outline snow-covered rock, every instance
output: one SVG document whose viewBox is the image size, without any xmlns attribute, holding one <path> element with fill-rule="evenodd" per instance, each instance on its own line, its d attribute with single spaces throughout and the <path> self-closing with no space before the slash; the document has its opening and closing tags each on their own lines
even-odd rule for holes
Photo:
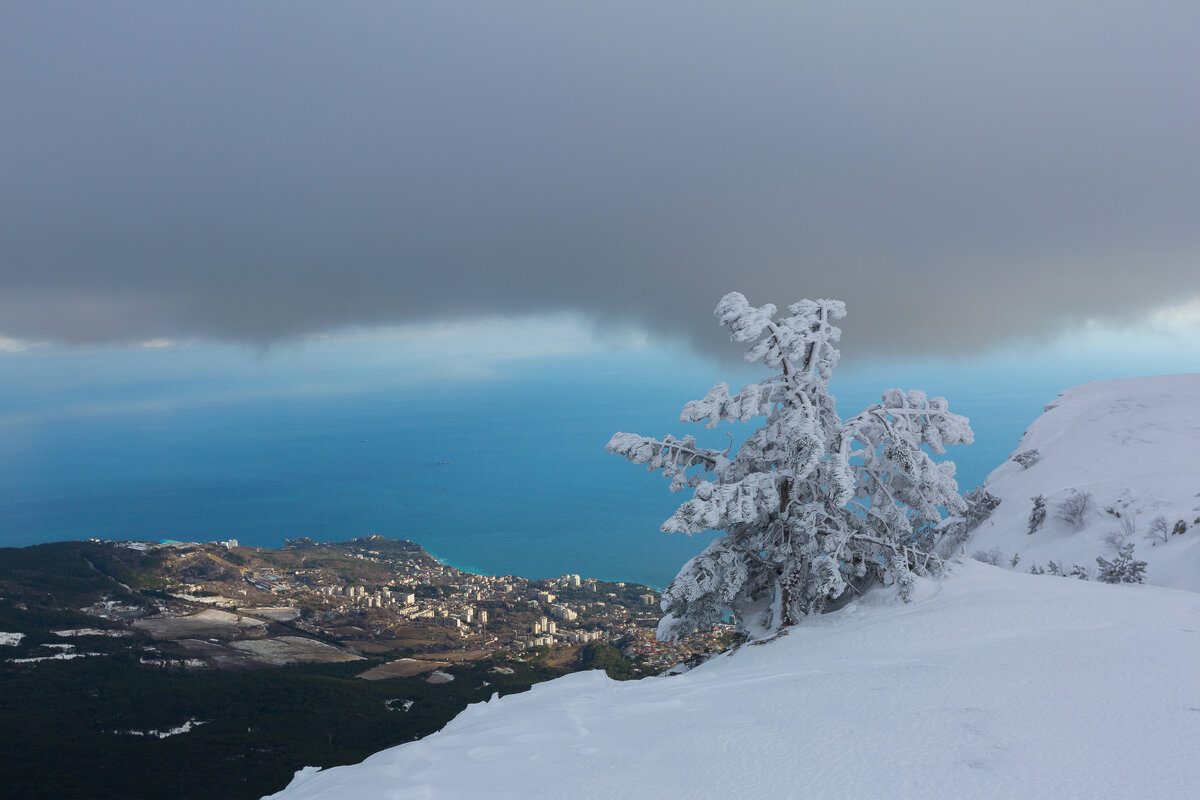
<svg viewBox="0 0 1200 800">
<path fill-rule="evenodd" d="M 1096 556 L 1111 559 L 1115 550 L 1111 537 L 1128 533 L 1138 559 L 1147 561 L 1146 582 L 1200 592 L 1200 375 L 1190 374 L 1093 382 L 1065 390 L 1027 430 L 1013 455 L 1032 452 L 1028 469 L 1011 460 L 992 471 L 984 487 L 1002 501 L 989 518 L 971 534 L 965 551 L 994 553 L 1001 566 L 1009 567 L 1014 553 L 1021 557 L 1014 569 L 1026 572 L 1035 564 L 1044 569 L 1049 560 L 1066 569 L 1078 563 L 1096 573 Z M 1075 493 L 1091 494 L 1079 525 L 1058 517 L 1059 507 Z M 1046 508 L 1045 522 L 1031 535 L 1028 524 L 1035 496 L 1043 496 Z M 1166 541 L 1148 538 L 1159 518 L 1167 526 Z M 1183 534 L 1169 533 L 1182 524 Z"/>
<path fill-rule="evenodd" d="M 697 798 L 780 797 L 862 798 L 999 797 L 1185 797 L 1200 787 L 1200 761 L 1193 756 L 1200 728 L 1200 594 L 1146 586 L 1101 584 L 1017 574 L 967 560 L 942 581 L 919 580 L 914 603 L 904 604 L 881 590 L 834 613 L 807 621 L 774 642 L 723 655 L 683 675 L 620 683 L 599 672 L 579 673 L 536 686 L 531 691 L 471 706 L 438 734 L 376 754 L 359 765 L 298 773 L 289 788 L 273 797 L 295 800 L 358 798 L 676 797 Z"/>
</svg>

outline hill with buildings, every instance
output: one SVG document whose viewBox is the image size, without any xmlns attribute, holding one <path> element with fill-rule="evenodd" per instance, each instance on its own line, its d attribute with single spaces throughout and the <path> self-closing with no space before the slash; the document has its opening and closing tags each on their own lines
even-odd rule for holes
<svg viewBox="0 0 1200 800">
<path fill-rule="evenodd" d="M 726 643 L 722 630 L 667 648 L 653 641 L 659 595 L 646 586 L 596 581 L 571 574 L 550 580 L 472 575 L 440 563 L 413 542 L 374 536 L 336 544 L 297 539 L 278 549 L 243 547 L 232 541 L 202 543 L 89 541 L 0 549 L 0 724 L 7 742 L 0 768 L 0 786 L 13 797 L 254 798 L 279 789 L 305 764 L 350 764 L 383 747 L 419 738 L 440 728 L 470 703 L 582 669 L 603 668 L 622 679 L 650 674 Z M 72 770 L 60 770 L 60 742 L 72 741 Z"/>
</svg>

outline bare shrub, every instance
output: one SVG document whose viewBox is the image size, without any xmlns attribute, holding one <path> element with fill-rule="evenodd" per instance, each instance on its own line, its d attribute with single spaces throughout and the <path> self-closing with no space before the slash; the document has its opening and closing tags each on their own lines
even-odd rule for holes
<svg viewBox="0 0 1200 800">
<path fill-rule="evenodd" d="M 1166 543 L 1169 539 L 1171 528 L 1170 524 L 1165 517 L 1160 515 L 1152 521 L 1146 534 L 1146 538 L 1152 541 L 1152 547 L 1160 543 Z"/>
<path fill-rule="evenodd" d="M 980 550 L 976 551 L 972 556 L 975 560 L 998 567 L 1004 558 L 1004 553 L 997 547 L 988 551 Z"/>
<path fill-rule="evenodd" d="M 1136 513 L 1122 517 L 1118 517 L 1119 525 L 1119 529 L 1108 534 L 1104 538 L 1105 543 L 1114 549 L 1114 551 L 1118 551 L 1136 534 Z"/>
<path fill-rule="evenodd" d="M 1057 506 L 1056 515 L 1077 529 L 1083 527 L 1085 514 L 1089 506 L 1092 495 L 1088 492 L 1073 491 L 1070 495 Z"/>
</svg>

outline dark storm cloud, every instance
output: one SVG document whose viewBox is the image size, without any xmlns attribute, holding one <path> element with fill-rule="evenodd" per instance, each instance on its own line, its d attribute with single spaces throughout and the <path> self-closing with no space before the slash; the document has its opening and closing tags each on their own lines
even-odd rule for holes
<svg viewBox="0 0 1200 800">
<path fill-rule="evenodd" d="M 736 287 L 758 303 L 828 295 L 849 301 L 848 344 L 883 351 L 976 346 L 1007 337 L 1040 334 L 1085 317 L 1135 318 L 1149 306 L 1200 295 L 1200 5 L 1187 3 L 662 4 L 626 3 L 205 4 L 8 4 L 0 18 L 0 335 L 79 342 L 194 336 L 260 341 L 341 327 L 495 313 L 571 310 L 719 342 L 708 313 L 721 293 Z"/>
</svg>

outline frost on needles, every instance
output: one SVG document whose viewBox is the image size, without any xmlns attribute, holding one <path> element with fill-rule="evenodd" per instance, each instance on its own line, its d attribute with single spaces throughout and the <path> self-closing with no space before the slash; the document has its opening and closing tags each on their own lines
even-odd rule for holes
<svg viewBox="0 0 1200 800">
<path fill-rule="evenodd" d="M 730 394 L 730 386 L 719 382 L 702 399 L 686 403 L 679 420 L 715 427 L 721 422 L 745 422 L 762 416 L 766 421 L 734 452 L 699 447 L 693 437 L 655 439 L 628 433 L 615 433 L 606 449 L 668 476 L 672 492 L 691 487 L 693 494 L 662 526 L 662 531 L 691 533 L 720 528 L 726 533 L 685 565 L 663 595 L 659 639 L 674 639 L 712 625 L 731 612 L 741 631 L 758 639 L 821 611 L 849 592 L 857 592 L 876 582 L 896 586 L 907 600 L 914 575 L 936 574 L 942 569 L 941 546 L 967 509 L 959 494 L 952 461 L 934 462 L 925 448 L 941 455 L 947 446 L 974 441 L 967 418 L 949 412 L 945 398 L 928 398 L 921 390 L 888 389 L 881 400 L 844 422 L 838 415 L 827 385 L 839 358 L 840 329 L 832 323 L 845 317 L 844 302 L 829 300 L 803 300 L 788 307 L 788 316 L 778 316 L 774 304 L 754 308 L 740 292 L 723 296 L 714 313 L 736 341 L 751 344 L 746 359 L 759 362 L 777 374 Z"/>
</svg>

